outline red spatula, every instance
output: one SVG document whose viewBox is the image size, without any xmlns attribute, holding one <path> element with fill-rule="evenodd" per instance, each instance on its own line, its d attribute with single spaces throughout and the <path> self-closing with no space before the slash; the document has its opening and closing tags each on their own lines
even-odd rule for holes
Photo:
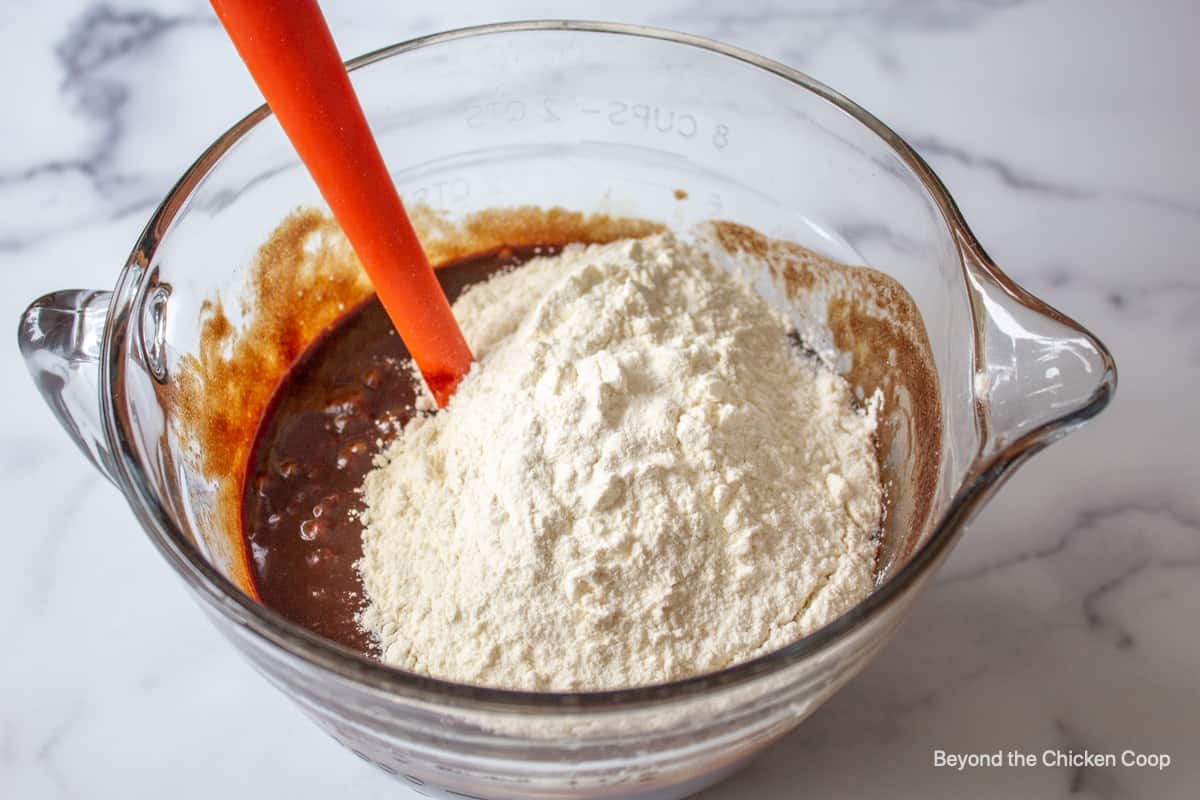
<svg viewBox="0 0 1200 800">
<path fill-rule="evenodd" d="M 212 5 L 275 116 L 308 169 L 367 272 L 382 303 L 439 405 L 444 407 L 472 363 L 472 355 L 412 227 L 374 139 L 316 0 L 212 0 Z"/>
</svg>

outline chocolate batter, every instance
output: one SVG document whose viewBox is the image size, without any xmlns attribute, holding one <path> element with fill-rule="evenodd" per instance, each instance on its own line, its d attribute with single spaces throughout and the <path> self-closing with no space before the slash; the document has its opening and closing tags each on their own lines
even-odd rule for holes
<svg viewBox="0 0 1200 800">
<path fill-rule="evenodd" d="M 378 300 L 373 298 L 348 312 L 311 344 L 281 381 L 258 427 L 242 487 L 242 532 L 252 568 L 252 580 L 262 602 L 313 632 L 360 651 L 372 653 L 372 641 L 356 624 L 355 616 L 363 601 L 361 583 L 354 565 L 361 555 L 361 526 L 356 518 L 361 506 L 357 491 L 380 445 L 390 441 L 414 413 L 415 387 L 410 358 Z M 557 253 L 558 247 L 507 248 L 440 268 L 436 273 L 451 303 L 466 287 L 502 270 L 516 266 L 534 256 Z"/>
</svg>

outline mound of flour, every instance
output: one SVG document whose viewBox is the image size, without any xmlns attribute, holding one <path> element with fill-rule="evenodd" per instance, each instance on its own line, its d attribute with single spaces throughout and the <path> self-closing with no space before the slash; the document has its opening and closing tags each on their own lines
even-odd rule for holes
<svg viewBox="0 0 1200 800">
<path fill-rule="evenodd" d="M 826 623 L 870 592 L 883 497 L 873 447 L 874 411 L 855 411 L 849 386 L 829 369 L 796 353 L 785 325 L 750 289 L 668 234 L 598 246 L 573 246 L 472 288 L 453 305 L 477 360 L 445 411 L 416 418 L 378 458 L 363 487 L 363 556 L 359 564 L 367 601 L 360 623 L 379 640 L 387 664 L 459 682 L 534 690 L 586 690 L 652 684 L 721 668 L 790 643 Z"/>
</svg>

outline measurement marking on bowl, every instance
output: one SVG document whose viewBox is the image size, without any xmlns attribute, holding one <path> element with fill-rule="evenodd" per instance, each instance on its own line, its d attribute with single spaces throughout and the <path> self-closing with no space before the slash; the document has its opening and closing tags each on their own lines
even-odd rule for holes
<svg viewBox="0 0 1200 800">
<path fill-rule="evenodd" d="M 452 175 L 432 182 L 414 187 L 402 189 L 402 194 L 406 200 L 420 204 L 425 204 L 438 208 L 446 207 L 450 203 L 461 202 L 469 198 L 472 193 L 471 183 L 467 178 L 460 175 Z"/>
<path fill-rule="evenodd" d="M 694 113 L 656 104 L 624 99 L 601 100 L 578 98 L 571 100 L 555 96 L 539 96 L 532 98 L 501 98 L 471 105 L 465 109 L 465 122 L 468 128 L 477 129 L 525 124 L 554 124 L 571 117 L 591 118 L 613 128 L 624 128 L 654 137 L 672 137 L 680 140 L 702 142 L 717 151 L 724 150 L 731 142 L 731 128 L 726 124 Z"/>
</svg>

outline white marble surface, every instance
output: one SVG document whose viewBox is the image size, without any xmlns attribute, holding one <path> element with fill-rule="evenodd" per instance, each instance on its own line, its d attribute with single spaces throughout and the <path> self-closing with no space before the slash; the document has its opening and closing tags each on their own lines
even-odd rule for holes
<svg viewBox="0 0 1200 800">
<path fill-rule="evenodd" d="M 848 94 L 908 136 L 947 182 L 985 246 L 1014 277 L 1095 330 L 1116 354 L 1122 379 L 1116 402 L 1100 419 L 1024 467 L 982 515 L 894 642 L 868 670 L 754 766 L 704 798 L 879 797 L 1193 797 L 1200 780 L 1200 475 L 1194 417 L 1200 382 L 1200 158 L 1199 50 L 1200 4 L 981 0 L 789 3 L 610 0 L 604 3 L 503 2 L 370 3 L 327 0 L 328 14 L 343 53 L 351 55 L 411 36 L 465 24 L 542 16 L 602 17 L 671 27 L 730 41 L 798 66 Z M 407 790 L 337 747 L 246 666 L 217 635 L 140 532 L 122 498 L 83 461 L 37 397 L 11 340 L 0 356 L 10 384 L 0 417 L 0 495 L 7 523 L 0 558 L 0 797 L 408 796 Z M 24 304 L 42 292 L 67 287 L 109 288 L 149 212 L 200 149 L 257 102 L 256 94 L 202 0 L 98 3 L 60 0 L 0 8 L 0 67 L 6 111 L 0 122 L 0 318 L 14 324 Z M 1044 768 L 949 771 L 931 766 L 934 748 L 958 751 L 1130 748 L 1173 755 L 1169 770 Z"/>
</svg>

